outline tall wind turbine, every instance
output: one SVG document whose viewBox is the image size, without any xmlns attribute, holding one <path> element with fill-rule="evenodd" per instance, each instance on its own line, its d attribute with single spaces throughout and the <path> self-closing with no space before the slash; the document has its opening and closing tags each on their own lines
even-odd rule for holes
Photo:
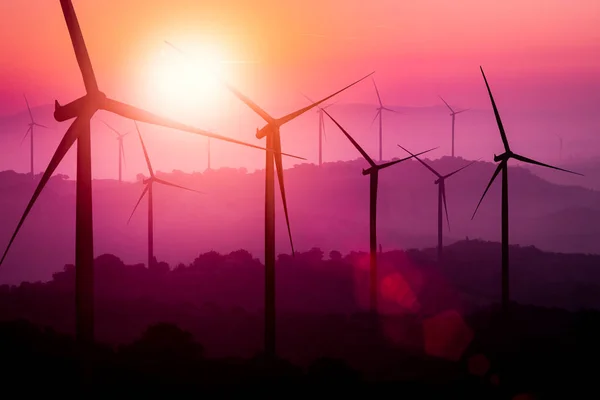
<svg viewBox="0 0 600 400">
<path fill-rule="evenodd" d="M 35 122 L 33 115 L 26 96 L 24 94 L 24 97 L 28 110 L 30 118 L 30 122 L 28 124 L 28 128 L 22 140 L 21 145 L 28 135 L 30 135 L 30 170 L 33 179 L 35 177 L 34 166 L 34 127 L 36 126 L 44 128 L 48 128 L 47 126 L 39 124 L 40 123 Z"/>
<path fill-rule="evenodd" d="M 318 152 L 318 165 L 321 166 L 322 164 L 322 141 L 324 137 L 326 140 L 325 129 L 325 125 L 324 120 L 323 111 L 334 104 L 335 103 L 328 104 L 321 107 L 319 106 L 317 110 L 319 125 L 318 144 L 319 147 Z M 311 104 L 315 102 L 308 97 L 309 96 L 303 95 Z"/>
<path fill-rule="evenodd" d="M 314 103 L 280 118 L 274 118 L 234 87 L 221 79 L 223 85 L 258 115 L 265 120 L 266 124 L 263 128 L 255 130 L 257 139 L 266 138 L 266 148 L 273 151 L 266 154 L 265 183 L 265 334 L 265 355 L 268 360 L 273 360 L 276 356 L 275 273 L 275 190 L 274 185 L 275 179 L 274 175 L 276 169 L 290 243 L 293 256 L 294 250 L 288 213 L 284 182 L 282 159 L 279 155 L 281 150 L 280 129 L 283 125 L 295 119 L 301 115 L 365 79 L 374 73 L 373 72 L 330 95 Z M 186 54 L 170 42 L 165 42 L 183 55 Z"/>
<path fill-rule="evenodd" d="M 153 213 L 153 183 L 157 183 L 186 190 L 192 191 L 198 193 L 203 193 L 196 190 L 191 189 L 166 181 L 155 176 L 148 154 L 138 127 L 136 122 L 136 128 L 142 147 L 150 176 L 149 178 L 144 180 L 145 187 L 141 194 L 141 195 L 132 212 L 128 222 L 129 223 L 141 201 L 147 193 L 148 195 L 148 262 L 147 266 L 150 270 L 154 264 L 154 236 Z"/>
<path fill-rule="evenodd" d="M 79 343 L 88 344 L 94 341 L 94 284 L 93 265 L 94 261 L 93 246 L 92 192 L 90 133 L 90 120 L 98 110 L 108 111 L 126 118 L 211 137 L 271 152 L 264 148 L 212 133 L 170 120 L 121 102 L 109 98 L 99 90 L 96 79 L 83 37 L 71 0 L 59 0 L 86 89 L 86 95 L 62 107 L 55 99 L 54 119 L 59 122 L 76 118 L 65 134 L 42 177 L 12 236 L 0 262 L 2 264 L 16 236 L 40 194 L 65 155 L 77 140 L 76 230 L 76 336 Z"/>
<path fill-rule="evenodd" d="M 379 162 L 383 162 L 382 155 L 382 119 L 383 111 L 388 111 L 396 113 L 400 113 L 397 111 L 386 107 L 385 108 L 383 104 L 376 84 L 374 78 L 372 78 L 373 83 L 375 88 L 379 104 L 377 111 L 374 118 L 373 117 L 372 124 L 379 116 Z"/>
<path fill-rule="evenodd" d="M 494 162 L 499 163 L 486 188 L 473 214 L 472 219 L 473 219 L 482 201 L 496 177 L 502 171 L 502 273 L 502 306 L 504 312 L 508 311 L 509 303 L 509 256 L 508 203 L 508 160 L 513 159 L 526 163 L 533 164 L 582 176 L 582 174 L 542 163 L 515 153 L 511 151 L 505 131 L 495 102 L 489 85 L 482 67 L 480 67 L 481 72 L 492 104 L 496 120 L 504 147 L 504 153 L 498 156 L 494 154 Z"/>
<path fill-rule="evenodd" d="M 455 157 L 455 116 L 458 114 L 469 110 L 469 108 L 457 111 L 456 111 L 440 96 L 439 95 L 440 98 L 449 109 L 450 111 L 450 115 L 452 119 L 452 154 L 451 152 L 452 157 Z"/>
<path fill-rule="evenodd" d="M 438 261 L 442 262 L 443 242 L 443 221 L 442 202 L 445 212 L 449 231 L 450 229 L 450 225 L 447 206 L 445 183 L 446 179 L 471 165 L 479 160 L 476 160 L 446 175 L 442 175 L 439 173 L 428 164 L 417 156 L 402 146 L 398 145 L 400 147 L 420 162 L 424 166 L 434 174 L 437 178 L 434 182 L 434 184 L 438 185 Z"/>
<path fill-rule="evenodd" d="M 377 203 L 378 181 L 379 171 L 391 166 L 415 157 L 415 155 L 401 159 L 377 165 L 371 158 L 350 135 L 327 111 L 323 111 L 339 128 L 370 165 L 368 169 L 363 169 L 362 174 L 370 176 L 370 309 L 373 314 L 377 313 L 378 307 L 377 276 L 377 231 L 376 227 L 377 219 Z M 426 153 L 435 149 L 435 148 L 418 153 L 417 156 Z"/>
<path fill-rule="evenodd" d="M 118 146 L 118 181 L 122 183 L 122 165 L 125 161 L 125 155 L 123 141 L 124 137 L 131 133 L 129 132 L 122 134 L 114 128 L 104 121 L 102 121 L 108 128 L 115 132 L 117 136 Z"/>
</svg>

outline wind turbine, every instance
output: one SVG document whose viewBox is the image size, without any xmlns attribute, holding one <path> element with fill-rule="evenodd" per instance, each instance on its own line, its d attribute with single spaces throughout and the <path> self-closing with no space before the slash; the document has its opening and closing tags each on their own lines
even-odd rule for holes
<svg viewBox="0 0 600 400">
<path fill-rule="evenodd" d="M 117 136 L 118 146 L 118 181 L 122 183 L 122 165 L 125 161 L 125 154 L 124 150 L 123 141 L 124 137 L 131 133 L 129 132 L 122 134 L 114 128 L 104 121 L 102 121 L 108 128 L 115 132 Z"/>
<path fill-rule="evenodd" d="M 434 174 L 437 178 L 434 182 L 434 184 L 438 185 L 438 261 L 442 262 L 443 240 L 443 221 L 442 202 L 445 212 L 449 231 L 450 229 L 450 225 L 447 207 L 445 184 L 446 179 L 471 165 L 479 160 L 476 160 L 446 175 L 442 175 L 414 154 L 402 146 L 398 145 L 400 147 L 420 162 L 424 166 Z"/>
<path fill-rule="evenodd" d="M 263 150 L 272 151 L 264 148 L 229 138 L 173 121 L 121 102 L 109 98 L 99 90 L 96 79 L 77 18 L 71 0 L 59 0 L 85 86 L 86 94 L 80 98 L 64 106 L 55 101 L 54 119 L 59 122 L 75 118 L 75 120 L 66 132 L 41 179 L 16 228 L 0 261 L 0 266 L 5 259 L 11 246 L 30 211 L 55 170 L 70 148 L 77 142 L 76 230 L 76 338 L 79 343 L 88 344 L 94 341 L 94 284 L 93 265 L 94 261 L 93 244 L 92 193 L 90 126 L 90 120 L 98 110 L 104 110 L 131 119 L 206 136 Z"/>
<path fill-rule="evenodd" d="M 451 113 L 449 114 L 452 118 L 452 154 L 451 152 L 452 157 L 455 157 L 455 150 L 454 152 L 455 146 L 455 116 L 458 114 L 469 110 L 469 108 L 457 111 L 456 111 L 440 96 L 439 95 L 440 98 L 449 109 Z"/>
<path fill-rule="evenodd" d="M 24 98 L 27 106 L 30 118 L 30 122 L 28 124 L 28 128 L 22 140 L 21 145 L 28 135 L 30 135 L 30 167 L 32 178 L 36 177 L 35 176 L 34 169 L 34 127 L 36 126 L 44 128 L 48 128 L 47 126 L 39 124 L 40 123 L 35 122 L 33 115 L 26 96 L 24 93 Z"/>
<path fill-rule="evenodd" d="M 280 129 L 283 125 L 295 119 L 306 112 L 365 79 L 375 72 L 371 73 L 319 101 L 279 118 L 274 118 L 234 87 L 222 79 L 219 80 L 225 87 L 257 114 L 265 120 L 266 124 L 262 129 L 256 129 L 256 139 L 266 138 L 266 148 L 273 151 L 266 154 L 265 183 L 265 334 L 265 357 L 271 361 L 276 358 L 275 293 L 275 190 L 274 185 L 275 179 L 274 174 L 276 169 L 292 253 L 294 256 L 294 249 L 289 220 L 284 182 L 282 159 L 279 155 L 281 150 Z M 180 53 L 186 55 L 183 51 L 171 43 L 166 41 L 167 44 Z"/>
<path fill-rule="evenodd" d="M 327 111 L 323 111 L 339 128 L 370 165 L 368 169 L 363 169 L 362 174 L 370 176 L 370 308 L 372 313 L 376 314 L 378 307 L 377 282 L 377 232 L 376 228 L 377 218 L 377 203 L 378 181 L 379 171 L 391 166 L 415 157 L 415 155 L 401 159 L 377 165 L 371 158 L 350 135 Z M 426 153 L 435 149 L 435 148 L 418 153 L 417 156 Z"/>
<path fill-rule="evenodd" d="M 562 161 L 563 143 L 563 139 L 561 135 L 556 134 L 559 140 L 559 160 Z"/>
<path fill-rule="evenodd" d="M 508 198 L 508 160 L 514 159 L 524 163 L 533 164 L 582 176 L 582 174 L 542 163 L 515 153 L 510 149 L 507 137 L 495 102 L 489 85 L 482 67 L 480 67 L 481 72 L 492 104 L 496 120 L 504 147 L 504 152 L 500 155 L 494 155 L 494 162 L 499 163 L 486 188 L 473 214 L 472 219 L 473 219 L 480 205 L 493 182 L 500 172 L 502 172 L 502 271 L 502 307 L 504 312 L 508 312 L 509 302 L 509 261 Z"/>
<path fill-rule="evenodd" d="M 319 120 L 319 137 L 318 135 L 319 152 L 318 156 L 319 164 L 317 165 L 322 166 L 322 139 L 325 138 L 326 140 L 325 130 L 325 126 L 323 114 L 323 111 L 329 107 L 335 104 L 335 102 L 322 107 L 318 107 L 317 112 Z M 308 97 L 309 96 L 303 95 L 311 104 L 315 102 Z"/>
<path fill-rule="evenodd" d="M 152 166 L 137 123 L 135 123 L 137 132 L 141 143 L 150 176 L 149 178 L 144 180 L 145 187 L 141 194 L 141 195 L 132 212 L 128 222 L 129 223 L 141 201 L 147 193 L 148 195 L 148 262 L 147 266 L 149 270 L 154 264 L 154 236 L 153 213 L 153 184 L 156 183 L 191 191 L 202 194 L 204 193 L 191 189 L 166 181 L 155 176 Z"/>
<path fill-rule="evenodd" d="M 207 169 L 210 170 L 211 168 L 211 149 L 210 144 L 211 146 L 210 138 L 207 138 Z"/>
<path fill-rule="evenodd" d="M 377 112 L 374 117 L 371 124 L 379 117 L 379 162 L 383 162 L 382 155 L 382 119 L 383 111 L 388 111 L 396 113 L 400 113 L 398 111 L 385 107 L 382 102 L 378 89 L 374 79 L 372 78 L 373 83 L 375 88 L 379 104 L 379 107 L 377 108 Z"/>
</svg>

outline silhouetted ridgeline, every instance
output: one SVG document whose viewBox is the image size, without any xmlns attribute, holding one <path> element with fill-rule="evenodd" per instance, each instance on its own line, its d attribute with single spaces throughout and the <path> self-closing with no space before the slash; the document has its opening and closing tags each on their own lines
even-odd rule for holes
<svg viewBox="0 0 600 400">
<path fill-rule="evenodd" d="M 252 172 L 227 168 L 191 174 L 175 171 L 170 174 L 157 173 L 161 178 L 208 193 L 203 195 L 162 186 L 154 191 L 155 255 L 173 265 L 193 258 L 200 252 L 215 251 L 226 253 L 242 248 L 262 257 L 263 247 L 264 171 Z M 360 174 L 366 163 L 362 160 L 326 163 L 320 168 L 311 164 L 298 165 L 286 171 L 286 185 L 292 230 L 296 248 L 304 251 L 314 247 L 345 252 L 368 249 L 368 178 Z M 593 227 L 600 226 L 600 193 L 575 186 L 558 186 L 538 178 L 527 170 L 511 167 L 510 198 L 511 243 L 535 246 L 548 251 L 584 253 L 600 253 L 600 232 Z M 74 262 L 75 183 L 57 175 L 52 179 L 24 225 L 0 271 L 0 282 L 9 283 L 50 279 L 57 266 Z M 378 238 L 384 250 L 433 247 L 437 241 L 437 189 L 432 174 L 416 161 L 410 160 L 393 167 L 380 177 L 378 208 Z M 128 226 L 127 221 L 142 189 L 142 183 L 94 180 L 94 225 L 96 254 L 117 254 L 127 263 L 145 262 L 147 225 L 144 200 Z M 449 244 L 466 237 L 500 241 L 500 183 L 492 187 L 473 221 L 471 215 L 496 164 L 478 162 L 452 178 L 447 187 L 450 230 L 444 229 L 444 243 Z M 27 175 L 6 171 L 0 173 L 0 245 L 7 243 L 34 189 L 34 181 Z M 441 174 L 466 165 L 467 160 L 445 157 L 430 162 Z M 284 219 L 277 217 L 277 252 L 290 252 Z M 283 216 L 281 205 L 277 202 L 277 215 Z M 579 177 L 575 176 L 572 182 L 576 185 Z"/>
</svg>

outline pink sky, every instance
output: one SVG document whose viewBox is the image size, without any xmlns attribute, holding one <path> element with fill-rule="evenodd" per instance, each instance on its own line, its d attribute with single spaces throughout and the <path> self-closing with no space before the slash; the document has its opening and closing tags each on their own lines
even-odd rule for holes
<svg viewBox="0 0 600 400">
<path fill-rule="evenodd" d="M 101 89 L 113 97 L 209 129 L 237 108 L 237 103 L 222 93 L 198 94 L 189 89 L 178 103 L 161 110 L 162 99 L 150 74 L 159 55 L 170 52 L 162 40 L 170 40 L 188 49 L 201 43 L 215 47 L 227 58 L 253 60 L 259 63 L 233 66 L 227 70 L 226 77 L 276 116 L 304 105 L 300 90 L 314 97 L 324 95 L 373 70 L 382 94 L 389 105 L 426 106 L 439 104 L 438 94 L 443 94 L 451 103 L 474 108 L 490 108 L 478 67 L 483 64 L 503 112 L 557 110 L 565 114 L 586 108 L 592 113 L 600 100 L 600 4 L 597 0 L 579 0 L 573 3 L 562 0 L 508 0 L 500 2 L 465 0 L 458 2 L 439 0 L 402 1 L 310 0 L 292 3 L 268 0 L 238 1 L 148 0 L 108 1 L 73 0 Z M 22 93 L 27 92 L 32 106 L 51 104 L 55 98 L 64 103 L 83 95 L 83 87 L 58 0 L 29 0 L 25 2 L 0 2 L 0 55 L 0 117 L 23 110 Z M 375 103 L 372 84 L 361 84 L 343 94 L 342 102 Z M 261 122 L 248 112 L 245 117 L 253 129 Z M 239 138 L 252 141 L 254 136 L 249 134 Z M 240 136 L 238 130 L 222 134 Z"/>
</svg>

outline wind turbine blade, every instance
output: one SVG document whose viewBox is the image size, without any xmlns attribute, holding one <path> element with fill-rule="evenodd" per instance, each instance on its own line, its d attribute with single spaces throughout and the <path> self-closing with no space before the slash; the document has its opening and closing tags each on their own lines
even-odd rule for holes
<svg viewBox="0 0 600 400">
<path fill-rule="evenodd" d="M 151 177 L 154 177 L 154 173 L 151 164 L 145 145 L 142 138 L 141 133 L 138 126 L 136 121 L 134 121 L 137 132 L 141 143 L 144 155 L 149 171 Z"/>
<path fill-rule="evenodd" d="M 228 83 L 221 80 L 221 83 L 240 100 L 244 103 L 268 123 L 272 123 L 275 119 L 268 114 L 268 113 L 261 108 L 253 101 L 238 90 L 234 87 Z"/>
<path fill-rule="evenodd" d="M 102 120 L 101 122 L 107 126 L 108 128 L 114 132 L 119 136 L 121 136 L 120 132 L 119 132 L 114 128 L 104 121 Z"/>
<path fill-rule="evenodd" d="M 207 193 L 203 192 L 172 183 L 159 178 L 154 178 L 154 181 L 161 184 L 168 186 L 169 186 L 194 192 L 201 194 L 205 194 Z"/>
<path fill-rule="evenodd" d="M 384 110 L 392 112 L 399 114 L 401 114 L 401 112 L 397 110 L 392 109 L 385 107 L 383 107 Z"/>
<path fill-rule="evenodd" d="M 381 113 L 381 109 L 378 109 L 377 112 L 374 117 L 370 125 L 371 128 L 373 124 L 377 118 L 380 114 Z"/>
<path fill-rule="evenodd" d="M 510 151 L 509 144 L 505 132 L 499 113 L 491 91 L 484 72 L 481 66 L 480 67 L 481 71 L 487 88 L 493 108 L 495 116 L 497 123 L 506 152 Z"/>
<path fill-rule="evenodd" d="M 123 164 L 125 165 L 126 164 L 126 160 L 125 156 L 124 147 L 122 140 L 120 141 L 119 142 L 119 146 L 121 155 L 123 160 Z"/>
<path fill-rule="evenodd" d="M 349 140 L 365 159 L 372 167 L 376 167 L 375 163 L 369 156 L 360 146 L 350 135 L 328 112 L 324 110 L 323 112 L 333 121 Z"/>
<path fill-rule="evenodd" d="M 32 130 L 31 125 L 27 130 L 24 136 L 23 137 L 21 142 L 20 144 L 21 146 L 31 131 Z"/>
<path fill-rule="evenodd" d="M 439 178 L 442 178 L 442 176 L 435 170 L 429 165 L 422 160 L 417 156 L 402 146 L 398 144 L 398 146 L 410 154 L 416 159 L 424 166 L 428 169 Z"/>
<path fill-rule="evenodd" d="M 271 151 L 263 147 L 258 146 L 224 136 L 199 129 L 162 117 L 156 115 L 147 111 L 111 99 L 107 99 L 102 109 L 117 114 L 128 119 L 143 122 L 192 133 L 207 137 L 258 149 L 262 150 Z M 305 160 L 305 158 L 287 154 L 282 154 L 290 157 Z"/>
<path fill-rule="evenodd" d="M 474 160 L 466 165 L 442 177 L 445 179 L 448 178 L 453 175 L 468 167 L 478 161 L 480 160 Z"/>
<path fill-rule="evenodd" d="M 76 57 L 84 82 L 87 93 L 95 93 L 99 91 L 97 83 L 81 30 L 71 0 L 60 0 L 60 2 L 71 40 Z"/>
<path fill-rule="evenodd" d="M 275 121 L 270 115 L 249 98 L 243 94 L 233 86 L 221 79 L 220 78 L 221 83 L 240 100 L 246 104 L 250 108 L 268 123 Z M 173 44 L 167 41 L 164 42 L 177 51 L 189 60 L 189 58 L 187 54 Z"/>
<path fill-rule="evenodd" d="M 352 83 L 332 94 L 310 105 L 299 110 L 289 114 L 283 117 L 278 119 L 277 122 L 282 125 L 296 118 L 306 112 L 322 103 L 340 93 L 355 85 L 370 76 L 375 72 L 373 72 Z"/>
<path fill-rule="evenodd" d="M 4 261 L 10 248 L 25 220 L 42 191 L 61 161 L 77 139 L 79 132 L 79 130 L 84 128 L 83 121 L 77 118 L 69 128 L 65 134 L 53 156 L 47 168 L 41 178 L 39 183 L 18 224 L 0 261 L 0 266 Z"/>
<path fill-rule="evenodd" d="M 30 106 L 27 99 L 25 94 L 23 95 L 26 102 L 26 103 L 30 117 L 32 123 L 34 123 L 34 119 L 31 111 Z"/>
<path fill-rule="evenodd" d="M 338 103 L 339 103 L 340 100 L 337 100 L 333 102 L 328 104 L 321 107 L 322 109 L 326 109 Z"/>
<path fill-rule="evenodd" d="M 453 114 L 457 114 L 470 110 L 470 108 L 466 108 L 468 109 L 464 109 L 456 112 Z"/>
<path fill-rule="evenodd" d="M 505 167 L 506 163 L 505 161 L 502 161 L 498 166 L 495 171 L 486 188 L 476 208 L 471 219 L 472 221 L 477 211 L 485 196 L 493 182 L 498 175 L 502 168 Z"/>
<path fill-rule="evenodd" d="M 280 154 L 281 150 L 281 144 L 279 131 L 273 134 L 273 140 L 276 153 L 274 154 L 275 162 L 281 195 L 287 227 L 292 253 L 292 257 L 295 254 L 288 212 L 287 202 L 284 183 L 284 179 L 282 162 L 282 158 Z"/>
<path fill-rule="evenodd" d="M 442 198 L 444 206 L 447 222 L 448 229 L 450 232 L 450 224 L 448 211 L 447 207 L 446 192 L 444 183 L 439 183 L 443 185 L 442 188 Z"/>
<path fill-rule="evenodd" d="M 446 101 L 439 95 L 438 95 L 440 98 L 444 103 L 450 110 L 453 114 L 454 112 L 454 111 Z"/>
<path fill-rule="evenodd" d="M 380 107 L 384 107 L 383 106 L 378 89 L 376 84 L 374 78 L 372 78 L 372 81 L 374 85 L 376 92 L 379 104 L 380 104 Z"/>
<path fill-rule="evenodd" d="M 36 126 L 44 128 L 49 129 L 47 126 L 40 124 L 39 124 L 35 122 L 33 124 Z"/>
<path fill-rule="evenodd" d="M 306 98 L 309 102 L 310 103 L 314 103 L 314 101 L 306 95 L 305 94 L 301 92 L 302 96 Z"/>
<path fill-rule="evenodd" d="M 438 148 L 440 147 L 434 147 L 436 148 L 429 149 L 416 154 L 409 157 L 406 157 L 402 159 L 396 160 L 382 164 L 378 166 L 379 169 L 383 169 L 401 162 L 405 161 L 422 154 L 429 152 Z"/>
<path fill-rule="evenodd" d="M 145 195 L 148 191 L 149 189 L 149 185 L 153 184 L 152 183 L 151 181 L 146 184 L 144 189 L 141 194 L 127 222 L 127 224 L 129 224 L 135 212 L 142 200 Z"/>
<path fill-rule="evenodd" d="M 582 176 L 584 176 L 583 174 L 572 171 L 557 167 L 547 164 L 542 163 L 532 159 L 516 154 L 512 154 L 512 157 L 518 160 L 526 163 L 533 164 L 562 171 Z"/>
</svg>

